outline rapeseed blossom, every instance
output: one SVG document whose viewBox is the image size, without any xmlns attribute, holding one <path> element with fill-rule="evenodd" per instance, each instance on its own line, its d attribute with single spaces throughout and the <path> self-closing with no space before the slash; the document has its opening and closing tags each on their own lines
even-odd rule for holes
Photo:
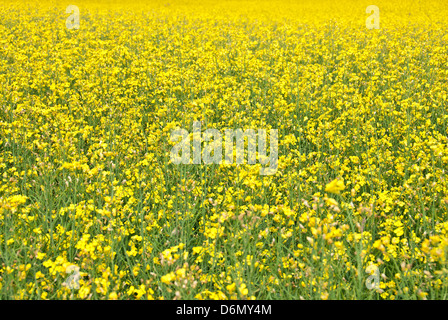
<svg viewBox="0 0 448 320">
<path fill-rule="evenodd" d="M 65 7 L 52 1 L 4 0 L 0 7 L 0 229 L 0 299 L 291 299 L 442 299 L 446 297 L 448 244 L 448 125 L 447 102 L 448 50 L 447 1 L 428 0 L 417 6 L 412 1 L 394 0 L 378 3 L 381 17 L 380 29 L 366 29 L 366 3 L 353 0 L 255 1 L 140 1 L 76 0 L 80 13 L 79 29 L 67 29 Z M 260 164 L 176 164 L 170 163 L 171 131 L 184 127 L 190 133 L 194 121 L 200 121 L 202 130 L 251 129 L 278 130 L 278 171 L 271 176 L 260 176 Z M 366 279 L 378 276 L 379 289 L 366 288 Z M 379 273 L 365 272 L 373 264 Z"/>
<path fill-rule="evenodd" d="M 326 185 L 325 190 L 325 191 L 337 194 L 340 194 L 340 190 L 341 191 L 345 189 L 344 181 L 339 179 L 335 179 Z"/>
</svg>

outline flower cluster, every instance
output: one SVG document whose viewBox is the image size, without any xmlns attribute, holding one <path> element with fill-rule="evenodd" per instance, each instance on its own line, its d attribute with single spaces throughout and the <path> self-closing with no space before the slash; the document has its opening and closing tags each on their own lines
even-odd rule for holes
<svg viewBox="0 0 448 320">
<path fill-rule="evenodd" d="M 41 2 L 5 0 L 0 9 L 0 206 L 0 299 L 446 299 L 448 268 L 448 116 L 447 110 L 448 44 L 447 6 L 443 0 L 428 0 L 416 7 L 406 0 L 393 0 L 381 4 L 381 29 L 366 29 L 364 1 L 199 1 L 161 0 L 142 2 L 76 0 L 80 13 L 80 29 L 67 29 L 65 8 L 47 0 Z M 278 129 L 278 171 L 272 175 L 260 175 L 260 164 L 175 164 L 170 161 L 170 132 L 178 127 L 191 129 L 194 121 L 200 121 L 202 129 Z M 366 279 L 378 276 L 378 287 L 367 288 Z"/>
</svg>

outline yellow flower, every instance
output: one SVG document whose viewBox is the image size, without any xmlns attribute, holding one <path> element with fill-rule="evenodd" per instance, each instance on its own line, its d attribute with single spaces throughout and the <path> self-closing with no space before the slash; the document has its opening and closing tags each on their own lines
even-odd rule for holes
<svg viewBox="0 0 448 320">
<path fill-rule="evenodd" d="M 176 280 L 176 274 L 175 276 L 174 272 L 172 272 L 170 273 L 165 275 L 161 277 L 161 281 L 166 284 L 170 284 L 170 282 L 174 280 L 175 278 Z"/>
<path fill-rule="evenodd" d="M 335 179 L 326 185 L 325 190 L 327 192 L 338 194 L 343 190 L 345 189 L 344 181 L 340 179 Z"/>
<path fill-rule="evenodd" d="M 200 246 L 196 247 L 193 247 L 193 253 L 198 254 L 202 252 L 203 248 Z"/>
<path fill-rule="evenodd" d="M 183 268 L 179 269 L 176 271 L 176 275 L 177 274 L 179 278 L 184 278 L 186 273 L 186 270 Z"/>
<path fill-rule="evenodd" d="M 244 283 L 240 285 L 239 290 L 242 295 L 246 296 L 248 294 L 248 290 L 245 284 Z"/>
<path fill-rule="evenodd" d="M 338 206 L 338 202 L 334 199 L 333 198 L 329 198 L 325 197 L 324 199 L 326 203 L 326 205 L 331 206 L 331 205 L 336 206 Z"/>
<path fill-rule="evenodd" d="M 231 284 L 226 286 L 226 289 L 231 293 L 235 291 L 236 289 L 236 284 L 234 283 Z"/>
<path fill-rule="evenodd" d="M 427 300 L 426 295 L 427 297 L 428 293 L 423 291 L 420 291 L 420 289 L 417 293 L 418 296 L 423 300 Z"/>
<path fill-rule="evenodd" d="M 132 286 L 128 289 L 127 293 L 129 296 L 132 295 L 135 290 L 135 288 L 136 287 Z"/>
<path fill-rule="evenodd" d="M 89 295 L 90 291 L 90 287 L 82 287 L 79 291 L 79 297 L 83 299 L 84 299 Z"/>
<path fill-rule="evenodd" d="M 37 259 L 42 260 L 46 255 L 46 253 L 39 252 L 36 257 Z"/>
</svg>

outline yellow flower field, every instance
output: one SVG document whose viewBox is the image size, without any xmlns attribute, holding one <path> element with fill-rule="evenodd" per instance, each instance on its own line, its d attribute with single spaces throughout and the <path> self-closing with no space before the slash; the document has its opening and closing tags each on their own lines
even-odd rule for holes
<svg viewBox="0 0 448 320">
<path fill-rule="evenodd" d="M 371 1 L 341 0 L 208 1 L 190 0 L 120 1 L 2 1 L 0 7 L 0 299 L 448 299 L 448 21 L 448 0 L 381 0 Z M 278 129 L 278 169 L 274 175 L 259 175 L 260 164 L 174 164 L 170 158 L 172 129 L 183 128 L 191 134 L 194 120 L 204 129 Z M 368 5 L 380 8 L 380 29 L 367 29 Z M 79 7 L 79 28 L 67 28 L 68 4 Z"/>
</svg>

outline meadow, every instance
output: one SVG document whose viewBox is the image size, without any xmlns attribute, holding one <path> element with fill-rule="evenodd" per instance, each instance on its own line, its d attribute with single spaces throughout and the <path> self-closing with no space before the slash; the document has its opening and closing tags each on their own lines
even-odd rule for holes
<svg viewBox="0 0 448 320">
<path fill-rule="evenodd" d="M 2 0 L 0 12 L 0 299 L 338 299 L 448 299 L 448 110 L 448 1 L 364 0 L 183 1 L 179 0 L 130 1 L 34 1 Z M 260 175 L 260 164 L 173 164 L 170 157 L 172 129 L 185 128 L 191 135 L 193 122 L 201 121 L 201 129 L 278 129 L 278 168 L 274 175 Z M 373 4 L 380 8 L 380 29 L 366 28 L 366 7 Z M 79 7 L 79 29 L 66 27 L 68 4 Z"/>
</svg>

